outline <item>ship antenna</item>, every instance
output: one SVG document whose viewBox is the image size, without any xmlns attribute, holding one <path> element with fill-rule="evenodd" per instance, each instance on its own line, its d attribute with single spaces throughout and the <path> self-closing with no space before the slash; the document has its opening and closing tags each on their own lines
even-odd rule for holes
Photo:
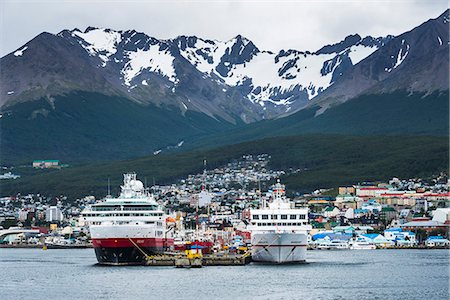
<svg viewBox="0 0 450 300">
<path fill-rule="evenodd" d="M 108 196 L 112 195 L 110 193 L 110 179 L 108 176 Z"/>
<path fill-rule="evenodd" d="M 206 171 L 207 161 L 208 160 L 204 159 L 203 164 L 204 164 L 203 177 L 202 190 L 205 190 L 206 188 Z"/>
</svg>

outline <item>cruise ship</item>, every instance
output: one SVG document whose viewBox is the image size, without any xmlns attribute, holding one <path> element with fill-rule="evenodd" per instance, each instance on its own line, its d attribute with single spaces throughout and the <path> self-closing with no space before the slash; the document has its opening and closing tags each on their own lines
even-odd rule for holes
<svg viewBox="0 0 450 300">
<path fill-rule="evenodd" d="M 124 174 L 124 180 L 119 197 L 115 198 L 109 197 L 85 209 L 82 213 L 82 221 L 89 226 L 92 242 L 99 264 L 118 265 L 143 264 L 148 256 L 161 253 L 168 249 L 173 249 L 174 242 L 172 229 L 166 226 L 164 212 L 141 181 L 137 180 L 135 173 Z"/>
<path fill-rule="evenodd" d="M 307 239 L 308 233 L 311 229 L 311 225 L 308 224 L 308 208 L 294 208 L 294 204 L 285 196 L 285 186 L 278 180 L 272 190 L 272 201 L 268 203 L 263 201 L 260 208 L 250 210 L 251 223 L 249 227 L 251 233 L 252 255 L 252 260 L 256 262 L 279 263 L 300 263 L 306 261 Z"/>
</svg>

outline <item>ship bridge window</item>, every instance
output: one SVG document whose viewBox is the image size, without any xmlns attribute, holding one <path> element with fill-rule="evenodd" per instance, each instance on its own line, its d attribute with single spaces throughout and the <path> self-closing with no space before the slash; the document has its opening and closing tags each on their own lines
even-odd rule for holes
<svg viewBox="0 0 450 300">
<path fill-rule="evenodd" d="M 130 211 L 142 211 L 155 210 L 157 207 L 158 206 L 152 205 L 139 206 L 135 205 L 131 206 L 132 205 L 128 205 L 123 207 L 123 210 Z"/>
<path fill-rule="evenodd" d="M 120 210 L 120 207 L 118 206 L 93 206 L 92 209 L 92 211 L 111 211 Z"/>
<path fill-rule="evenodd" d="M 306 219 L 306 215 L 302 214 L 303 215 L 299 215 L 299 219 Z"/>
<path fill-rule="evenodd" d="M 268 215 L 262 215 L 262 219 L 267 220 L 268 219 Z"/>
<path fill-rule="evenodd" d="M 281 215 L 281 219 L 287 219 L 287 215 Z"/>
<path fill-rule="evenodd" d="M 259 215 L 253 215 L 253 219 L 255 220 L 259 220 Z"/>
<path fill-rule="evenodd" d="M 271 219 L 276 219 L 274 220 L 278 219 L 278 215 L 271 215 Z"/>
<path fill-rule="evenodd" d="M 293 220 L 297 219 L 297 215 L 290 215 L 290 219 Z"/>
</svg>

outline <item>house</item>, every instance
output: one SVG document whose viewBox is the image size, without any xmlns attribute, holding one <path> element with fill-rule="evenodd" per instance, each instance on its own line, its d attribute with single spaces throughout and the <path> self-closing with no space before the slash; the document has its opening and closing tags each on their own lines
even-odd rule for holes
<svg viewBox="0 0 450 300">
<path fill-rule="evenodd" d="M 340 210 L 336 207 L 332 206 L 328 206 L 324 211 L 324 216 L 328 218 L 332 217 L 336 217 L 340 212 Z"/>
<path fill-rule="evenodd" d="M 387 248 L 387 247 L 391 247 L 394 243 L 386 238 L 386 237 L 382 235 L 377 233 L 372 233 L 374 234 L 362 234 L 361 237 L 362 237 L 367 241 L 370 243 L 372 243 L 378 247 Z"/>
<path fill-rule="evenodd" d="M 391 241 L 396 242 L 397 245 L 401 244 L 402 245 L 412 245 L 416 244 L 416 234 L 410 231 L 404 231 L 402 228 L 398 227 L 394 227 L 396 228 L 391 228 L 387 229 L 384 231 L 384 235 L 386 239 Z"/>
<path fill-rule="evenodd" d="M 413 216 L 413 211 L 411 209 L 405 208 L 406 209 L 402 209 L 399 214 L 399 218 L 402 219 L 409 221 L 411 221 Z"/>
<path fill-rule="evenodd" d="M 339 194 L 336 198 L 335 205 L 339 208 L 349 207 L 350 208 L 356 208 L 357 204 L 358 200 L 359 202 L 359 197 L 354 196 L 349 194 Z"/>
<path fill-rule="evenodd" d="M 396 228 L 390 228 L 385 230 L 384 232 L 384 236 L 389 240 L 394 240 L 397 233 L 403 232 L 403 229 L 399 227 L 394 227 Z"/>
<path fill-rule="evenodd" d="M 370 199 L 367 201 L 362 203 L 362 204 L 361 208 L 367 210 L 371 212 L 376 213 L 380 212 L 382 208 L 381 204 L 380 204 L 374 199 Z"/>
<path fill-rule="evenodd" d="M 354 209 L 352 208 L 348 208 L 345 212 L 344 217 L 347 219 L 354 219 Z"/>
<path fill-rule="evenodd" d="M 395 209 L 393 207 L 389 206 L 381 207 L 380 218 L 381 219 L 389 223 L 390 222 L 394 219 L 398 218 L 397 217 L 397 213 Z"/>
<path fill-rule="evenodd" d="M 351 186 L 352 187 L 339 187 L 338 190 L 339 194 L 347 194 L 354 195 L 355 193 L 355 187 Z M 336 199 L 337 201 L 337 198 Z"/>
<path fill-rule="evenodd" d="M 450 245 L 450 241 L 447 239 L 441 236 L 430 236 L 425 242 L 426 246 L 429 247 L 449 247 Z"/>
<path fill-rule="evenodd" d="M 42 168 L 40 169 L 47 168 L 58 168 L 60 163 L 59 160 L 34 160 L 32 165 L 34 169 L 35 168 Z"/>
<path fill-rule="evenodd" d="M 333 232 L 338 233 L 336 232 L 348 233 L 352 234 L 354 233 L 356 229 L 352 226 L 335 226 L 337 227 L 333 227 Z"/>
<path fill-rule="evenodd" d="M 445 223 L 446 221 L 450 221 L 450 208 L 437 208 L 437 209 L 433 211 L 433 216 L 432 220 L 435 221 L 442 223 Z"/>
<path fill-rule="evenodd" d="M 367 209 L 355 209 L 353 213 L 354 213 L 354 218 L 360 218 L 368 214 L 369 214 L 370 211 Z"/>
<path fill-rule="evenodd" d="M 378 196 L 382 193 L 386 192 L 389 189 L 385 188 L 383 188 L 372 186 L 368 186 L 370 187 L 357 187 L 356 190 L 356 195 L 360 197 L 374 197 Z"/>
</svg>

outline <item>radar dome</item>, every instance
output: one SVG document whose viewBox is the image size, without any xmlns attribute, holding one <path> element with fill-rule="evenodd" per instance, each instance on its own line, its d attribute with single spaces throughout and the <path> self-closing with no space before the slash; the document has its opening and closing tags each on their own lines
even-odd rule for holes
<svg viewBox="0 0 450 300">
<path fill-rule="evenodd" d="M 137 180 L 134 180 L 130 182 L 130 184 L 133 190 L 135 191 L 139 191 L 143 189 L 144 187 L 143 183 L 141 181 Z"/>
</svg>

